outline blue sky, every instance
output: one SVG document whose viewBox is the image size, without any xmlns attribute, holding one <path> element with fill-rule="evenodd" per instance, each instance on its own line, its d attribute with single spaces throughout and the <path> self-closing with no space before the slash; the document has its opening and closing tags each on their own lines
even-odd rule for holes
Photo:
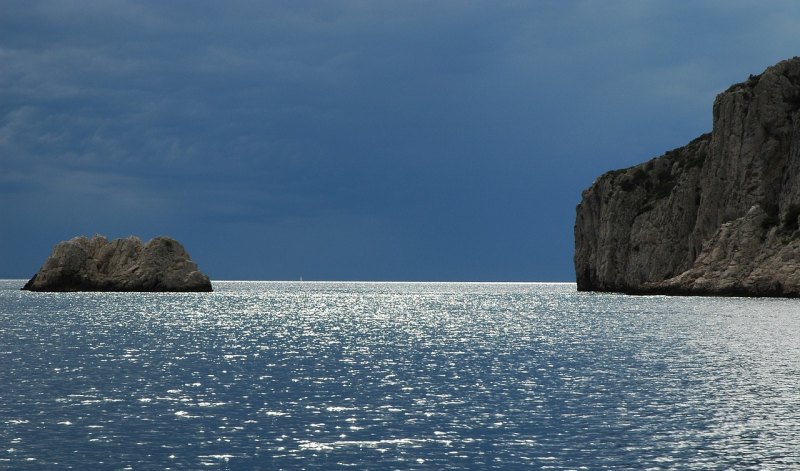
<svg viewBox="0 0 800 471">
<path fill-rule="evenodd" d="M 57 241 L 98 232 L 110 237 L 170 235 L 182 241 L 200 267 L 214 279 L 573 281 L 572 259 L 574 210 L 582 190 L 604 171 L 636 164 L 683 144 L 711 129 L 711 107 L 715 94 L 778 61 L 800 54 L 800 3 L 793 1 L 684 0 L 490 1 L 447 0 L 251 1 L 0 0 L 0 277 L 30 277 Z"/>
</svg>

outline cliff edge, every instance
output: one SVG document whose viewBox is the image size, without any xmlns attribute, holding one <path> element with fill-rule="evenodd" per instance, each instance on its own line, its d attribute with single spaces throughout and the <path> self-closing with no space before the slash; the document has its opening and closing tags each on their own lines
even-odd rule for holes
<svg viewBox="0 0 800 471">
<path fill-rule="evenodd" d="M 144 244 L 136 237 L 109 241 L 103 236 L 95 235 L 92 239 L 82 236 L 58 243 L 39 271 L 22 289 L 33 291 L 100 291 L 211 292 L 212 288 L 209 277 L 201 272 L 180 243 L 169 237 L 157 237 Z"/>
<path fill-rule="evenodd" d="M 699 137 L 688 144 L 642 164 L 601 175 L 583 194 L 576 214 L 574 263 L 579 290 L 695 295 L 800 296 L 800 56 L 777 64 L 718 95 L 713 104 L 713 132 Z"/>
</svg>

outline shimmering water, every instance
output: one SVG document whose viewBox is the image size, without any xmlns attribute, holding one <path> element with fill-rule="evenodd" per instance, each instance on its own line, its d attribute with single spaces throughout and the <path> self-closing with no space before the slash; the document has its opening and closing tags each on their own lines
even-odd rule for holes
<svg viewBox="0 0 800 471">
<path fill-rule="evenodd" d="M 800 467 L 800 300 L 638 297 L 576 293 L 574 284 L 438 284 L 217 282 L 212 294 L 32 293 L 18 291 L 22 281 L 0 281 L 0 468 L 18 469 L 582 469 L 752 469 Z"/>
</svg>

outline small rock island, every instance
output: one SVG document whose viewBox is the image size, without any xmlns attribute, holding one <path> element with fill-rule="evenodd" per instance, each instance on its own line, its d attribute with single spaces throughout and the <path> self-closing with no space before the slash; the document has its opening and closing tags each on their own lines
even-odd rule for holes
<svg viewBox="0 0 800 471">
<path fill-rule="evenodd" d="M 209 277 L 202 273 L 179 242 L 171 238 L 163 236 L 156 237 L 145 244 L 138 238 L 133 236 L 123 239 L 116 239 L 110 242 L 104 236 L 96 235 L 89 239 L 83 235 L 57 244 L 39 271 L 24 286 L 22 290 L 63 292 L 68 291 L 175 292 L 211 292 L 212 288 Z"/>
<path fill-rule="evenodd" d="M 623 292 L 633 294 L 720 295 L 800 297 L 800 58 L 796 57 L 777 64 L 718 95 L 714 103 L 712 132 L 699 137 L 688 144 L 642 164 L 601 175 L 583 194 L 576 214 L 574 260 L 578 290 Z"/>
</svg>

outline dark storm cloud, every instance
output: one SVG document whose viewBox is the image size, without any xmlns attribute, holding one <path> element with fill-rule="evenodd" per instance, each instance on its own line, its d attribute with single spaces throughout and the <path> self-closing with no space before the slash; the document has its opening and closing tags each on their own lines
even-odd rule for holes
<svg viewBox="0 0 800 471">
<path fill-rule="evenodd" d="M 301 270 L 310 278 L 565 279 L 571 276 L 571 218 L 580 190 L 602 171 L 644 160 L 708 130 L 711 99 L 728 84 L 792 54 L 798 8 L 784 1 L 755 8 L 744 2 L 677 3 L 664 1 L 496 2 L 366 0 L 345 2 L 236 1 L 224 2 L 39 1 L 4 2 L 0 21 L 0 193 L 4 221 L 0 275 L 27 275 L 54 241 L 80 233 L 100 231 L 112 235 L 171 233 L 186 242 L 218 277 L 292 278 Z"/>
<path fill-rule="evenodd" d="M 467 32 L 435 25 L 446 20 L 446 10 L 438 11 L 438 18 L 420 18 L 434 25 L 416 25 L 413 14 L 364 8 L 365 12 L 335 11 L 323 6 L 305 13 L 279 9 L 264 11 L 260 3 L 220 10 L 218 4 L 184 6 L 168 3 L 169 9 L 155 4 L 151 8 L 104 5 L 99 13 L 83 15 L 90 6 L 65 11 L 62 4 L 40 4 L 39 31 L 28 29 L 23 38 L 11 37 L 6 55 L 14 66 L 5 73 L 3 139 L 7 152 L 29 166 L 40 160 L 41 164 L 113 169 L 125 174 L 171 173 L 176 167 L 203 181 L 205 174 L 243 176 L 246 183 L 266 189 L 275 184 L 282 196 L 295 185 L 303 195 L 309 190 L 324 191 L 324 179 L 346 189 L 369 184 L 360 174 L 394 174 L 385 160 L 403 159 L 397 165 L 429 160 L 430 155 L 405 155 L 395 146 L 442 139 L 441 133 L 455 124 L 449 116 L 456 104 L 445 87 L 468 68 L 482 66 L 468 58 L 481 52 L 448 54 L 441 41 L 457 41 L 466 47 Z M 428 127 L 409 127 L 413 119 Z M 423 68 L 425 73 L 408 73 Z"/>
</svg>

